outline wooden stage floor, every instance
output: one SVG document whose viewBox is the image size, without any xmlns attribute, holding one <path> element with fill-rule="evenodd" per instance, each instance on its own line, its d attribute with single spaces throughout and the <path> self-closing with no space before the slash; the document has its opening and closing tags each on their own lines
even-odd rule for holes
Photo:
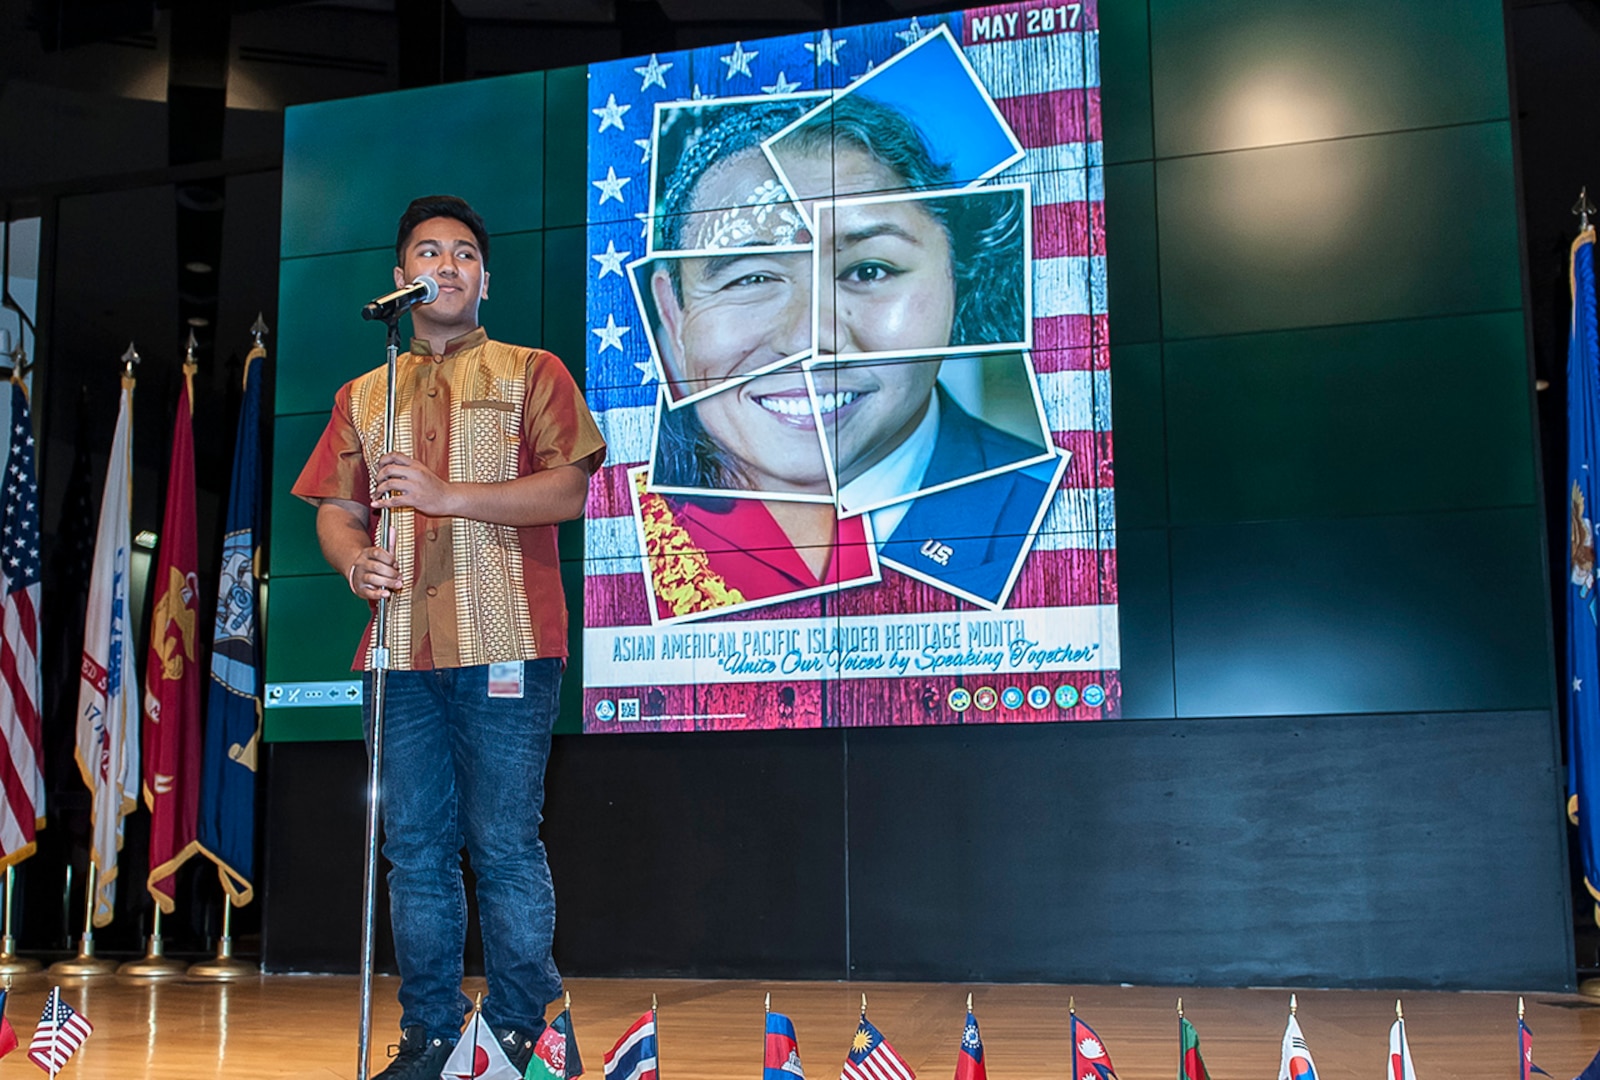
<svg viewBox="0 0 1600 1080">
<path fill-rule="evenodd" d="M 1105 1042 L 1122 1080 L 1170 1079 L 1177 1073 L 1176 989 L 1150 987 L 569 979 L 576 1032 L 588 1075 L 601 1080 L 603 1052 L 658 995 L 662 1076 L 669 1080 L 759 1080 L 761 1066 L 763 994 L 795 1021 L 805 1071 L 814 1080 L 836 1078 L 855 1029 L 861 993 L 867 992 L 870 1018 L 923 1080 L 953 1076 L 968 990 L 983 1034 L 988 1075 L 998 1080 L 1068 1080 L 1067 1015 L 1069 996 Z M 94 1035 L 63 1072 L 62 1077 L 179 1080 L 215 1077 L 348 1080 L 355 1074 L 358 981 L 346 976 L 268 976 L 225 984 L 173 981 L 145 985 L 117 978 L 63 981 L 63 997 L 95 1024 Z M 1516 993 L 1411 992 L 1401 994 L 1419 1080 L 1516 1077 Z M 1186 1016 L 1196 1025 L 1209 1072 L 1218 1080 L 1274 1080 L 1290 991 L 1186 988 L 1182 992 Z M 1389 991 L 1299 991 L 1299 1018 L 1323 1080 L 1374 1080 L 1383 1073 L 1396 994 Z M 1600 1047 L 1600 1005 L 1572 995 L 1524 993 L 1536 1062 L 1559 1080 L 1575 1076 Z M 36 974 L 15 980 L 5 1011 L 25 1048 L 51 982 Z M 375 989 L 374 1072 L 385 1062 L 384 1048 L 396 1038 L 395 979 L 380 978 Z M 0 1078 L 42 1076 L 21 1049 L 0 1061 Z"/>
</svg>

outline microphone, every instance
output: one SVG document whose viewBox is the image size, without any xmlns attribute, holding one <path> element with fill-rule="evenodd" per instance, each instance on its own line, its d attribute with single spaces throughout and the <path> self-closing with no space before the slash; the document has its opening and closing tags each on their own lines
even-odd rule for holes
<svg viewBox="0 0 1600 1080">
<path fill-rule="evenodd" d="M 436 281 L 432 276 L 424 274 L 412 283 L 383 296 L 378 297 L 363 307 L 362 315 L 365 320 L 384 320 L 395 318 L 416 304 L 429 304 L 437 298 L 439 289 Z"/>
</svg>

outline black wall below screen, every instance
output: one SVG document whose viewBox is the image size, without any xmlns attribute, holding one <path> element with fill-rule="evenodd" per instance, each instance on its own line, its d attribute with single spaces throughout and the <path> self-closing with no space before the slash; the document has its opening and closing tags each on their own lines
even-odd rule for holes
<svg viewBox="0 0 1600 1080">
<path fill-rule="evenodd" d="M 1559 778 L 1552 769 L 1548 713 L 1535 711 L 1125 722 L 1095 724 L 673 736 L 558 737 L 549 772 L 545 833 L 558 895 L 557 958 L 566 974 L 1120 982 L 1168 984 L 1569 988 L 1572 981 Z M 356 743 L 272 744 L 263 957 L 268 971 L 354 971 L 359 949 L 364 759 Z"/>
</svg>

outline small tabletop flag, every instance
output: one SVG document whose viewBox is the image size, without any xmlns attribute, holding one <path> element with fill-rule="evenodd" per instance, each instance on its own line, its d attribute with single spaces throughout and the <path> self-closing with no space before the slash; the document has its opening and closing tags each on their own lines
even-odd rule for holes
<svg viewBox="0 0 1600 1080">
<path fill-rule="evenodd" d="M 1210 1080 L 1209 1076 L 1201 1055 L 1197 1031 L 1187 1019 L 1180 1016 L 1179 1021 L 1180 1047 L 1180 1064 L 1178 1080 Z"/>
<path fill-rule="evenodd" d="M 454 1048 L 443 1067 L 440 1080 L 523 1080 L 523 1075 L 512 1065 L 489 1027 L 481 1021 L 481 1013 L 475 1011 L 467 1032 Z"/>
<path fill-rule="evenodd" d="M 841 1080 L 914 1080 L 914 1073 L 863 1014 L 841 1073 Z"/>
<path fill-rule="evenodd" d="M 1317 1074 L 1309 1048 L 1294 1015 L 1290 1014 L 1283 1038 L 1279 1080 L 1317 1080 Z"/>
<path fill-rule="evenodd" d="M 789 1017 L 780 1013 L 768 1012 L 766 1018 L 763 1080 L 803 1080 L 804 1076 L 794 1027 Z"/>
<path fill-rule="evenodd" d="M 53 1077 L 90 1035 L 93 1029 L 88 1019 L 61 1000 L 59 986 L 53 987 L 29 1045 L 28 1058 Z"/>
<path fill-rule="evenodd" d="M 583 1067 L 570 1016 L 570 1008 L 566 1008 L 544 1031 L 535 1045 L 533 1056 L 524 1075 L 524 1080 L 570 1080 L 583 1075 Z"/>
<path fill-rule="evenodd" d="M 1090 1026 L 1073 1013 L 1071 1017 L 1070 1028 L 1072 1063 L 1072 1075 L 1075 1080 L 1117 1080 L 1113 1064 L 1103 1044 Z"/>
<path fill-rule="evenodd" d="M 19 1042 L 14 1030 L 4 1015 L 4 1010 L 8 995 L 8 991 L 0 990 L 0 1058 L 18 1048 Z"/>
<path fill-rule="evenodd" d="M 655 1009 L 641 1015 L 604 1057 L 604 1077 L 608 1080 L 657 1080 L 657 1062 L 658 1054 L 656 1032 Z"/>
<path fill-rule="evenodd" d="M 986 1080 L 986 1070 L 984 1062 L 982 1042 L 977 1022 L 969 1006 L 967 1012 L 955 1072 L 955 1080 Z"/>
<path fill-rule="evenodd" d="M 1520 1080 L 1530 1080 L 1531 1074 L 1550 1075 L 1545 1071 L 1532 1062 L 1532 1032 L 1520 1016 L 1518 1020 L 1519 1054 Z"/>
<path fill-rule="evenodd" d="M 1389 1048 L 1388 1069 L 1385 1080 L 1417 1080 L 1405 1032 L 1403 1018 L 1397 1018 L 1391 1027 L 1389 1038 Z"/>
</svg>

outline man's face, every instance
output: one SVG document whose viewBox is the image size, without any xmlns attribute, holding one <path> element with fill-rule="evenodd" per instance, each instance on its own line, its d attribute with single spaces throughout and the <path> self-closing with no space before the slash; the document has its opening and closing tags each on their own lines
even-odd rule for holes
<svg viewBox="0 0 1600 1080">
<path fill-rule="evenodd" d="M 425 274 L 433 276 L 439 286 L 439 296 L 431 304 L 414 307 L 411 312 L 420 329 L 429 324 L 443 328 L 476 327 L 479 302 L 487 297 L 489 276 L 484 267 L 481 253 L 471 229 L 454 218 L 436 217 L 425 220 L 415 227 L 406 242 L 402 264 L 394 272 L 396 286 L 401 287 Z"/>
</svg>

